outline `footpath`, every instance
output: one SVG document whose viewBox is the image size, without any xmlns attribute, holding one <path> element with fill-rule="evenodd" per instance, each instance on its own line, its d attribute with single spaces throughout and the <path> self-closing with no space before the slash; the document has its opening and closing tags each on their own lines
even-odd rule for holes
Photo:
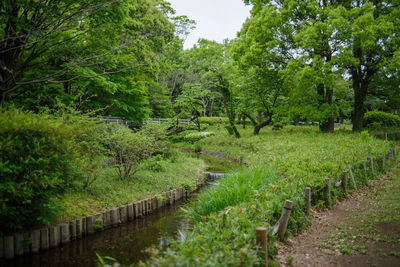
<svg viewBox="0 0 400 267">
<path fill-rule="evenodd" d="M 355 191 L 346 199 L 338 203 L 330 210 L 319 212 L 313 211 L 313 219 L 308 229 L 293 237 L 280 248 L 277 258 L 281 266 L 350 266 L 354 267 L 361 266 L 389 267 L 393 266 L 400 267 L 400 164 L 398 164 L 387 173 L 382 175 L 378 179 L 369 181 L 367 185 Z"/>
</svg>

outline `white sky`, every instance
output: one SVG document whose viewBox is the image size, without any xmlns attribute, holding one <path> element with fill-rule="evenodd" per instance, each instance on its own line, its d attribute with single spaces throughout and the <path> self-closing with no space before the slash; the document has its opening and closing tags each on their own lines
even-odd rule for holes
<svg viewBox="0 0 400 267">
<path fill-rule="evenodd" d="M 184 47 L 187 48 L 191 48 L 197 42 L 199 38 L 204 38 L 216 41 L 221 43 L 226 38 L 232 39 L 236 37 L 236 33 L 241 29 L 243 23 L 250 14 L 251 7 L 244 4 L 242 0 L 168 0 L 176 11 L 178 15 L 186 15 L 191 19 L 195 20 L 197 24 L 196 29 L 191 32 L 186 41 Z"/>
</svg>

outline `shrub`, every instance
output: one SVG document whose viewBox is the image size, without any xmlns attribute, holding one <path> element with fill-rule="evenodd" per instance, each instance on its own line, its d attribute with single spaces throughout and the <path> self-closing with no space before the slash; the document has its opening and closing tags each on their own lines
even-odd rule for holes
<svg viewBox="0 0 400 267">
<path fill-rule="evenodd" d="M 202 145 L 200 141 L 199 141 L 197 142 L 196 142 L 194 146 L 194 150 L 196 153 L 200 153 L 202 150 Z"/>
<path fill-rule="evenodd" d="M 283 129 L 283 125 L 280 123 L 275 123 L 272 128 L 272 130 L 276 131 L 279 130 Z"/>
<path fill-rule="evenodd" d="M 164 146 L 162 142 L 165 138 L 165 134 L 159 125 L 147 125 L 139 131 L 135 133 L 126 126 L 113 123 L 109 124 L 106 124 L 103 131 L 103 139 L 105 144 L 108 148 L 112 157 L 113 157 L 117 172 L 119 177 L 123 180 L 127 179 L 131 174 L 135 174 L 139 169 L 140 164 L 151 157 L 153 153 L 161 149 Z"/>
<path fill-rule="evenodd" d="M 227 131 L 229 134 L 230 135 L 234 135 L 234 131 L 232 127 L 229 125 L 225 125 L 224 127 Z"/>
<path fill-rule="evenodd" d="M 61 119 L 52 119 L 30 113 L 26 113 L 17 110 L 0 112 L 0 175 L 1 179 L 0 188 L 0 223 L 3 231 L 10 231 L 34 225 L 40 221 L 49 222 L 54 214 L 58 212 L 56 207 L 50 201 L 51 197 L 62 192 L 81 176 L 79 165 L 80 157 L 79 148 L 71 136 L 72 128 Z"/>
<path fill-rule="evenodd" d="M 195 133 L 190 133 L 185 136 L 185 140 L 190 143 L 194 143 L 198 141 L 207 137 L 213 136 L 216 135 L 212 132 L 193 132 Z"/>
<path fill-rule="evenodd" d="M 396 127 L 400 126 L 400 117 L 396 115 L 393 114 L 380 111 L 369 111 L 371 112 L 367 112 L 364 116 L 363 123 L 364 127 L 378 128 L 381 127 Z"/>
<path fill-rule="evenodd" d="M 205 123 L 211 126 L 214 125 L 223 124 L 223 122 L 228 123 L 230 123 L 229 122 L 228 118 L 214 117 L 199 117 L 199 120 L 201 124 Z"/>
<path fill-rule="evenodd" d="M 155 172 L 160 172 L 164 170 L 165 170 L 165 162 L 162 156 L 160 155 L 156 155 L 156 156 L 149 158 L 145 163 L 145 169 Z"/>
</svg>

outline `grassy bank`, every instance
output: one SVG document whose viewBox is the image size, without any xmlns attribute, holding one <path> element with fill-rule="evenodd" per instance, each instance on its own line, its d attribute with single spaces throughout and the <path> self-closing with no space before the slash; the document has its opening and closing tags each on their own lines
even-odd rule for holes
<svg viewBox="0 0 400 267">
<path fill-rule="evenodd" d="M 142 168 L 138 171 L 132 179 L 122 180 L 118 177 L 115 169 L 111 166 L 105 167 L 100 171 L 97 180 L 84 190 L 71 190 L 56 200 L 61 209 L 63 214 L 60 220 L 67 220 L 93 214 L 115 207 L 134 202 L 137 200 L 144 199 L 162 192 L 181 187 L 189 189 L 194 187 L 195 179 L 204 174 L 206 166 L 202 160 L 191 157 L 175 150 L 174 156 L 167 159 L 157 158 L 157 160 L 151 159 L 144 163 Z"/>
<path fill-rule="evenodd" d="M 308 219 L 305 214 L 304 191 L 305 185 L 311 185 L 314 192 L 321 187 L 325 176 L 337 180 L 348 165 L 352 165 L 357 185 L 363 185 L 367 180 L 359 167 L 368 156 L 379 158 L 391 148 L 394 144 L 373 138 L 366 133 L 354 134 L 345 130 L 330 134 L 320 133 L 316 127 L 288 127 L 280 131 L 273 131 L 269 128 L 258 136 L 252 136 L 250 130 L 242 131 L 243 138 L 238 140 L 219 130 L 216 135 L 202 140 L 201 144 L 203 149 L 223 151 L 233 156 L 240 156 L 252 163 L 252 167 L 232 174 L 199 196 L 198 201 L 188 208 L 188 219 L 195 221 L 192 231 L 185 233 L 184 238 L 174 242 L 166 252 L 156 254 L 145 266 L 246 266 L 261 265 L 261 259 L 256 255 L 257 248 L 255 241 L 255 228 L 262 225 L 271 227 L 279 218 L 284 200 L 289 199 L 295 203 L 289 222 L 287 235 L 304 228 Z M 324 203 L 322 194 L 314 194 L 312 202 L 322 208 Z M 368 179 L 372 179 L 380 172 L 385 171 L 375 162 L 375 173 L 368 172 Z M 334 202 L 345 194 L 333 188 L 332 194 Z M 277 251 L 276 242 L 271 238 L 270 257 Z"/>
<path fill-rule="evenodd" d="M 179 187 L 192 188 L 196 179 L 205 172 L 204 160 L 189 157 L 182 152 L 166 148 L 167 135 L 165 127 L 158 125 L 145 125 L 139 129 L 133 130 L 126 126 L 113 123 L 101 123 L 98 118 L 83 115 L 76 112 L 62 112 L 55 114 L 36 114 L 19 110 L 0 111 L 0 163 L 0 176 L 3 180 L 0 184 L 0 218 L 1 226 L 0 233 L 10 233 L 39 227 L 89 215 L 161 193 Z"/>
</svg>

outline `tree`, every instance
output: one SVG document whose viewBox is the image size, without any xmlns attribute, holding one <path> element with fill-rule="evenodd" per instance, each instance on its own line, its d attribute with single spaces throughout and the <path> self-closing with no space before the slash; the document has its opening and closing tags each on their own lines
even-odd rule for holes
<svg viewBox="0 0 400 267">
<path fill-rule="evenodd" d="M 176 100 L 176 104 L 182 112 L 188 112 L 192 117 L 198 128 L 199 133 L 201 131 L 201 127 L 200 123 L 199 118 L 202 112 L 203 104 L 202 100 L 205 96 L 209 94 L 209 90 L 203 90 L 200 84 L 192 84 L 186 83 L 183 87 L 182 94 L 178 96 Z"/>
<path fill-rule="evenodd" d="M 114 115 L 120 115 L 138 122 L 149 112 L 147 93 L 147 83 L 152 81 L 158 70 L 156 65 L 166 44 L 174 37 L 174 26 L 152 0 L 127 1 L 93 0 L 82 1 L 64 0 L 62 1 L 8 1 L 0 6 L 0 73 L 0 90 L 2 94 L 1 104 L 11 97 L 25 96 L 42 97 L 56 88 L 59 93 L 58 97 L 71 100 L 76 96 L 84 100 L 81 108 L 102 107 Z"/>
<path fill-rule="evenodd" d="M 334 119 L 337 113 L 333 101 L 333 89 L 334 79 L 337 74 L 334 73 L 334 44 L 331 37 L 333 30 L 329 23 L 328 18 L 330 7 L 336 5 L 336 1 L 318 1 L 314 0 L 304 1 L 295 1 L 244 1 L 248 3 L 253 2 L 252 18 L 246 22 L 239 36 L 239 41 L 248 48 L 242 49 L 243 53 L 242 59 L 237 60 L 248 69 L 256 68 L 267 73 L 273 71 L 280 73 L 285 80 L 281 85 L 280 93 L 286 92 L 285 87 L 298 92 L 303 91 L 305 95 L 316 94 L 313 98 L 314 103 L 310 103 L 309 99 L 305 99 L 308 103 L 302 103 L 297 99 L 291 102 L 298 104 L 298 109 L 310 108 L 315 109 L 314 114 L 320 114 L 317 118 L 320 122 L 320 130 L 333 133 L 334 127 Z M 275 95 L 272 90 L 266 94 Z M 279 84 L 279 78 L 275 83 Z"/>
<path fill-rule="evenodd" d="M 365 102 L 368 94 L 373 88 L 371 82 L 378 76 L 385 74 L 396 59 L 395 55 L 399 52 L 400 41 L 399 36 L 400 22 L 399 1 L 394 0 L 392 1 L 343 1 L 343 5 L 336 7 L 331 14 L 331 22 L 335 29 L 336 34 L 335 38 L 341 41 L 341 45 L 338 51 L 340 59 L 340 65 L 348 71 L 352 78 L 354 95 L 353 131 L 361 131 L 363 118 L 366 109 Z"/>
</svg>

